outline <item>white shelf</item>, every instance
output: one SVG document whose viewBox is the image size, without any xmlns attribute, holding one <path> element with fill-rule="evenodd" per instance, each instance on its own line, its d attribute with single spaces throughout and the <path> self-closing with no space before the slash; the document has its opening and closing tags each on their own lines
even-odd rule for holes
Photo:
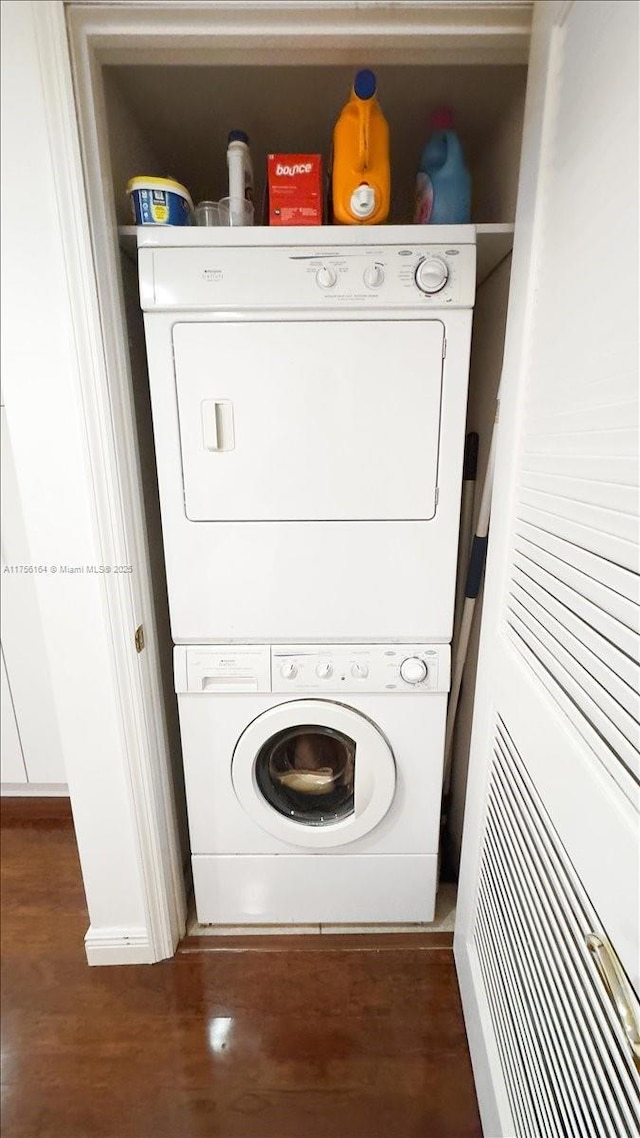
<svg viewBox="0 0 640 1138">
<path fill-rule="evenodd" d="M 513 223 L 485 223 L 476 225 L 477 253 L 477 285 L 480 285 L 511 251 L 513 243 L 514 227 Z M 121 226 L 118 230 L 121 250 L 135 262 L 137 255 L 137 230 L 135 226 Z M 407 226 L 403 228 L 403 237 L 406 241 Z M 332 227 L 323 227 L 329 235 Z M 439 227 L 439 236 L 446 227 Z"/>
<path fill-rule="evenodd" d="M 477 245 L 477 285 L 479 286 L 490 274 L 508 255 L 512 251 L 514 235 L 514 223 L 488 223 L 476 225 Z"/>
</svg>

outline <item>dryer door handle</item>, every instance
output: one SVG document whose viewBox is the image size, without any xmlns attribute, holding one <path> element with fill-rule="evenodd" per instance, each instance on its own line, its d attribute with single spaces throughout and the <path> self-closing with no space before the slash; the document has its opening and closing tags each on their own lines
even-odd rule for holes
<svg viewBox="0 0 640 1138">
<path fill-rule="evenodd" d="M 230 451 L 235 448 L 235 436 L 234 427 L 233 404 L 231 400 L 203 400 L 201 406 L 203 441 L 205 449 L 219 452 Z"/>
</svg>

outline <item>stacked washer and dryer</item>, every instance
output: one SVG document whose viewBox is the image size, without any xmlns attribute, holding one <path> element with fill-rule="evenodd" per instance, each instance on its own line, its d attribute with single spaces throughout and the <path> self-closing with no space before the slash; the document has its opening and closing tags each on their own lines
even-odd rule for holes
<svg viewBox="0 0 640 1138">
<path fill-rule="evenodd" d="M 147 229 L 139 231 L 140 292 L 144 315 L 197 914 L 200 922 L 228 926 L 386 924 L 428 922 L 434 918 L 446 708 L 448 693 L 472 308 L 475 290 L 474 227 L 362 229 Z"/>
</svg>

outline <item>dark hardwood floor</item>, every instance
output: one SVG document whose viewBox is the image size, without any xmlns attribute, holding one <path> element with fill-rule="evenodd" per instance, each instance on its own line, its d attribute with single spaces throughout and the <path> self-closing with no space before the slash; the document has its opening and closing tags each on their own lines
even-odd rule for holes
<svg viewBox="0 0 640 1138">
<path fill-rule="evenodd" d="M 461 1013 L 451 949 L 398 942 L 341 945 L 257 946 L 247 951 L 218 945 L 213 952 L 192 944 L 170 961 L 153 966 L 88 969 L 81 943 L 88 924 L 72 827 L 66 818 L 36 819 L 9 817 L 2 824 L 2 1138 L 480 1138 L 481 1132 Z"/>
</svg>

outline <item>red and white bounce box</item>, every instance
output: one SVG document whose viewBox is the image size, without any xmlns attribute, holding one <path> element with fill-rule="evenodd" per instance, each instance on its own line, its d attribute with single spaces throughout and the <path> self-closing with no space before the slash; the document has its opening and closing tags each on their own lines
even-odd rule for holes
<svg viewBox="0 0 640 1138">
<path fill-rule="evenodd" d="M 277 226 L 298 225 L 321 225 L 323 209 L 322 170 L 322 156 L 317 154 L 271 154 L 267 157 L 269 225 Z"/>
</svg>

